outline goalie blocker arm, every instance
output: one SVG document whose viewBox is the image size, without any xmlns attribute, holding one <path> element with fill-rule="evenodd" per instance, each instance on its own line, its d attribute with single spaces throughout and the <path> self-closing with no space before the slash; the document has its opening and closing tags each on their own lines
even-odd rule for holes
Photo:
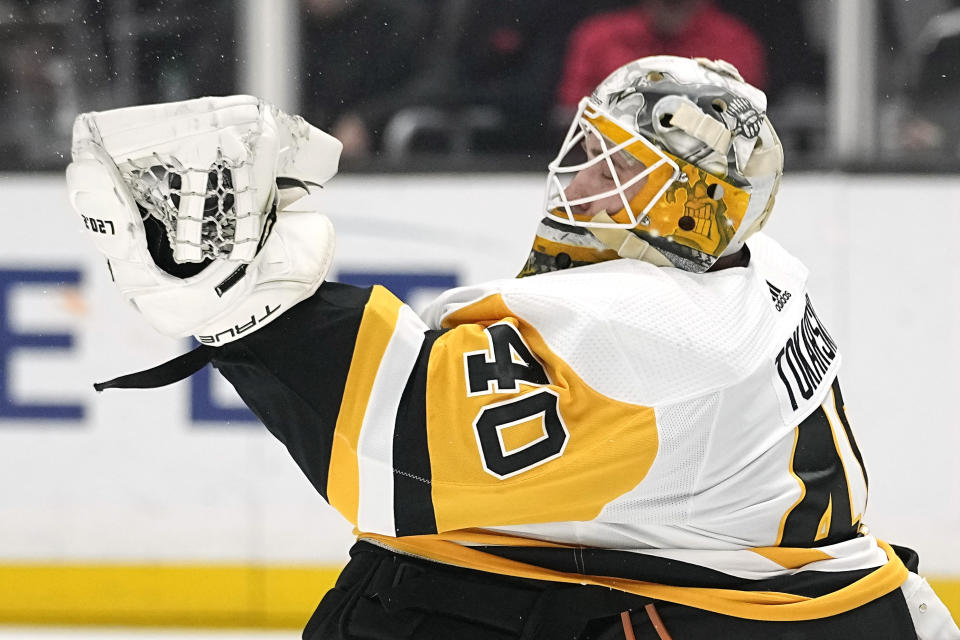
<svg viewBox="0 0 960 640">
<path fill-rule="evenodd" d="M 412 310 L 381 286 L 362 288 L 327 282 L 315 294 L 260 331 L 212 351 L 212 361 L 258 417 L 283 444 L 320 494 L 363 532 L 394 536 L 429 534 L 473 527 L 594 519 L 605 504 L 640 483 L 658 450 L 653 409 L 620 403 L 591 390 L 544 343 L 535 329 L 511 312 L 496 295 L 460 310 L 444 330 L 430 330 Z"/>
</svg>

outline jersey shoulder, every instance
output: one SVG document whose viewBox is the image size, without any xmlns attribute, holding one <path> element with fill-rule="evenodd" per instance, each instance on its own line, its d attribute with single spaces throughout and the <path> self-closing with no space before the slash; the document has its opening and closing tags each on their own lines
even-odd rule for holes
<svg viewBox="0 0 960 640">
<path fill-rule="evenodd" d="M 751 373 L 775 346 L 779 314 L 765 278 L 770 273 L 790 273 L 790 277 L 775 278 L 796 290 L 807 278 L 801 264 L 767 238 L 761 240 L 760 256 L 747 267 L 697 275 L 670 268 L 660 268 L 635 260 L 617 260 L 559 272 L 520 279 L 501 280 L 447 291 L 426 310 L 423 318 L 437 329 L 454 317 L 459 322 L 496 322 L 499 318 L 483 318 L 482 309 L 505 309 L 535 329 L 554 353 L 568 363 L 591 386 L 614 399 L 651 406 L 692 398 L 723 388 Z M 481 301 L 497 298 L 499 305 L 481 305 Z"/>
</svg>

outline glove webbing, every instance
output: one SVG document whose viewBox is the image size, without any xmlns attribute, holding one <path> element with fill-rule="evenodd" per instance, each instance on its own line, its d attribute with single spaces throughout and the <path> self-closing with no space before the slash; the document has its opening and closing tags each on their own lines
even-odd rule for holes
<svg viewBox="0 0 960 640">
<path fill-rule="evenodd" d="M 118 377 L 111 380 L 93 384 L 97 393 L 110 388 L 140 389 L 159 388 L 182 380 L 192 375 L 209 363 L 213 353 L 213 348 L 205 344 L 200 346 L 169 361 L 147 370 Z"/>
</svg>

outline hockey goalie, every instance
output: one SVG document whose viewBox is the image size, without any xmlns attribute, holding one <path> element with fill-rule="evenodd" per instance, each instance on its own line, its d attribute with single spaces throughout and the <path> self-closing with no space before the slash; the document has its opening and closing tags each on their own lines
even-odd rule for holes
<svg viewBox="0 0 960 640">
<path fill-rule="evenodd" d="M 82 114 L 76 121 L 68 185 L 76 213 L 110 223 L 93 237 L 119 290 L 163 335 L 196 337 L 197 349 L 157 368 L 106 382 L 98 388 L 159 386 L 184 378 L 211 361 L 288 452 L 316 490 L 358 529 L 358 540 L 335 588 L 325 594 L 303 634 L 305 640 L 712 639 L 960 639 L 947 609 L 917 572 L 918 554 L 874 536 L 864 524 L 868 479 L 838 378 L 843 355 L 807 290 L 807 268 L 760 231 L 772 211 L 783 167 L 782 148 L 766 112 L 766 98 L 726 62 L 658 56 L 633 61 L 615 72 L 582 101 L 548 176 L 544 216 L 520 276 L 446 291 L 420 317 L 383 287 L 359 288 L 324 280 L 333 256 L 334 229 L 321 212 L 293 201 L 337 172 L 340 143 L 302 120 L 246 95 Z"/>
</svg>

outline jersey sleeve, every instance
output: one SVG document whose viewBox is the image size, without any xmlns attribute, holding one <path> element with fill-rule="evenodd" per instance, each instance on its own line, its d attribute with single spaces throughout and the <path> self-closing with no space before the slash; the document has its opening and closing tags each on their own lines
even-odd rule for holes
<svg viewBox="0 0 960 640">
<path fill-rule="evenodd" d="M 441 329 L 429 329 L 413 311 L 382 287 L 363 289 L 327 282 L 316 294 L 261 331 L 218 350 L 214 362 L 264 424 L 285 445 L 319 493 L 362 531 L 392 536 L 428 534 L 467 528 L 593 519 L 614 500 L 639 484 L 651 466 L 659 446 L 654 409 L 617 401 L 590 388 L 545 342 L 534 326 L 512 311 L 495 291 L 445 316 Z"/>
</svg>

